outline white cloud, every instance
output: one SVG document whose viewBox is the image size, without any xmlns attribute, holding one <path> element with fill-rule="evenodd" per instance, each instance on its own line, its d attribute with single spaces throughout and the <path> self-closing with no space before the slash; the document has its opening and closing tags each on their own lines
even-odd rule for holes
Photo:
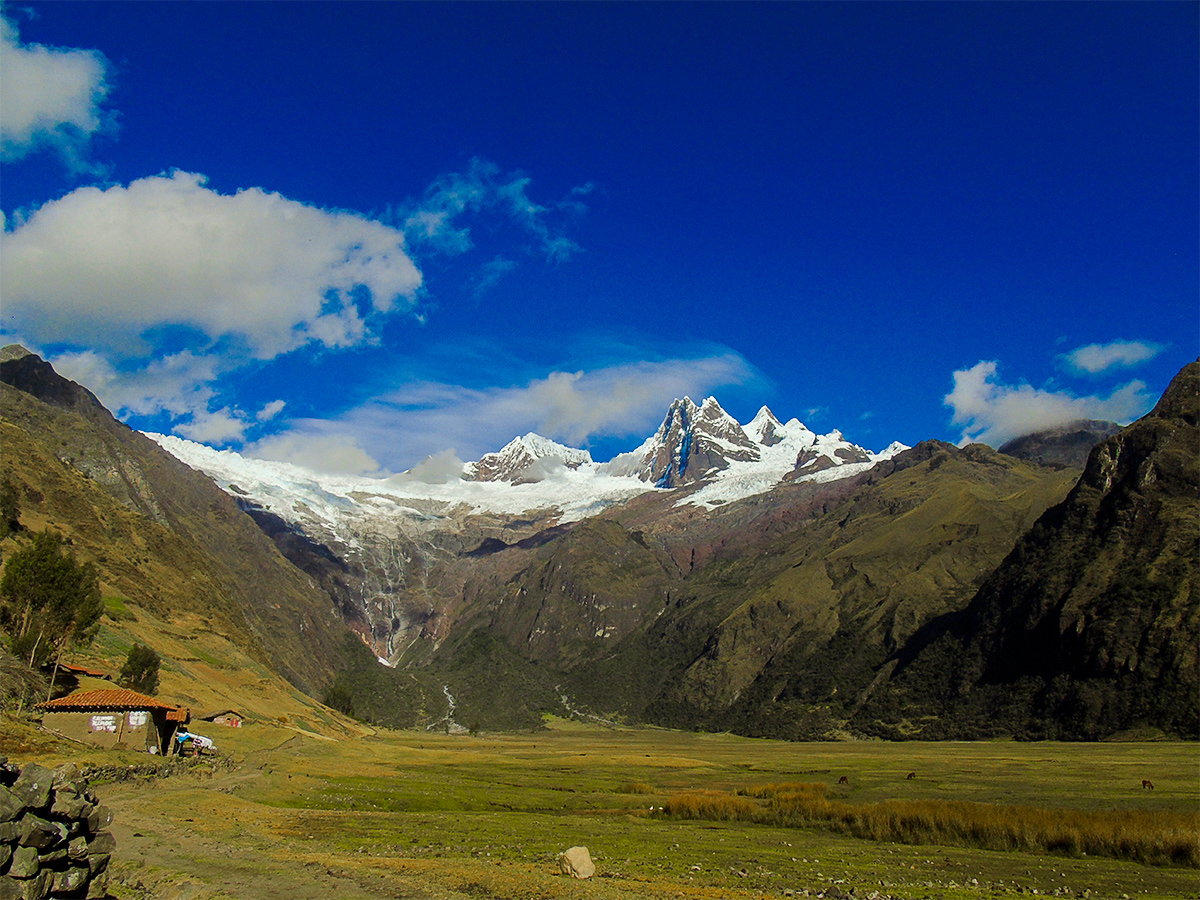
<svg viewBox="0 0 1200 900">
<path fill-rule="evenodd" d="M 286 400 L 278 399 L 265 404 L 256 415 L 256 419 L 261 422 L 269 421 L 277 416 L 286 407 Z"/>
<path fill-rule="evenodd" d="M 1077 397 L 1065 391 L 1049 391 L 1026 384 L 1008 385 L 997 380 L 998 364 L 994 361 L 981 361 L 974 366 L 954 373 L 954 388 L 943 400 L 953 411 L 952 424 L 962 427 L 961 444 L 977 442 L 998 446 L 1015 437 L 1082 419 L 1110 420 L 1124 424 L 1145 413 L 1153 406 L 1154 398 L 1148 394 L 1144 382 L 1133 381 L 1116 389 L 1107 397 Z"/>
<path fill-rule="evenodd" d="M 253 419 L 235 406 L 218 406 L 217 393 L 212 384 L 229 368 L 228 362 L 216 355 L 198 355 L 185 351 L 140 364 L 128 370 L 119 369 L 103 356 L 93 351 L 55 354 L 48 359 L 60 374 L 88 387 L 106 408 L 119 417 L 130 415 L 147 416 L 166 414 L 175 421 L 173 431 L 189 439 L 217 446 L 243 442 L 254 419 L 265 421 L 282 409 L 284 401 L 273 401 Z"/>
<path fill-rule="evenodd" d="M 1068 368 L 1078 373 L 1097 374 L 1114 367 L 1131 367 L 1151 359 L 1163 349 L 1161 345 L 1138 341 L 1115 341 L 1107 344 L 1092 344 L 1081 347 L 1061 356 Z"/>
<path fill-rule="evenodd" d="M 41 45 L 21 43 L 17 27 L 0 14 L 0 157 L 7 161 L 18 160 L 45 145 L 59 152 L 71 171 L 86 171 L 94 168 L 85 162 L 90 138 L 109 121 L 100 106 L 108 92 L 107 59 L 97 51 L 52 48 Z"/>
<path fill-rule="evenodd" d="M 244 455 L 270 460 L 288 462 L 319 472 L 349 475 L 377 474 L 380 469 L 379 463 L 360 447 L 357 441 L 353 438 L 338 434 L 320 433 L 303 428 L 303 420 L 299 431 L 272 436 L 246 446 L 243 450 Z"/>
<path fill-rule="evenodd" d="M 430 484 L 443 484 L 462 479 L 464 461 L 458 458 L 455 449 L 449 449 L 437 454 L 431 455 L 408 471 L 392 476 L 390 480 L 400 483 L 416 482 Z"/>
<path fill-rule="evenodd" d="M 248 423 L 244 414 L 227 406 L 213 411 L 199 410 L 194 413 L 189 421 L 176 424 L 173 429 L 177 434 L 196 442 L 219 446 L 244 440 Z"/>
<path fill-rule="evenodd" d="M 755 376 L 750 366 L 738 354 L 728 353 L 709 357 L 618 364 L 586 372 L 554 372 L 523 385 L 482 389 L 432 382 L 414 382 L 371 400 L 333 419 L 293 419 L 284 457 L 279 445 L 264 441 L 246 449 L 255 456 L 270 452 L 270 458 L 297 462 L 321 455 L 305 448 L 319 447 L 336 438 L 351 439 L 391 471 L 408 468 L 417 460 L 445 453 L 449 447 L 471 460 L 498 449 L 517 435 L 533 431 L 578 447 L 599 436 L 645 436 L 656 428 L 672 399 L 686 395 L 702 398 L 717 387 L 745 383 Z M 304 464 L 327 470 L 319 461 Z"/>
<path fill-rule="evenodd" d="M 77 344 L 128 355 L 152 351 L 156 329 L 183 326 L 211 341 L 224 340 L 264 360 L 311 342 L 328 347 L 347 347 L 370 340 L 367 320 L 372 314 L 412 308 L 423 278 L 405 251 L 402 232 L 355 214 L 322 210 L 254 187 L 227 196 L 206 188 L 203 175 L 179 172 L 103 189 L 84 187 L 41 207 L 4 234 L 0 252 L 6 318 L 39 342 Z"/>
<path fill-rule="evenodd" d="M 199 355 L 184 351 L 139 364 L 128 371 L 119 370 L 102 354 L 90 350 L 50 355 L 49 360 L 60 374 L 88 387 L 110 411 L 118 415 L 130 414 L 146 416 L 167 413 L 175 417 L 185 417 L 207 412 L 214 395 L 211 385 L 225 370 L 219 357 L 212 355 Z"/>
</svg>

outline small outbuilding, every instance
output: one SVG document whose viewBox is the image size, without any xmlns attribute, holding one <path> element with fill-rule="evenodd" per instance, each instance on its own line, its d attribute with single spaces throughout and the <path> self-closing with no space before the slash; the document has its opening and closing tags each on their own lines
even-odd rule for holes
<svg viewBox="0 0 1200 900">
<path fill-rule="evenodd" d="M 240 712 L 232 709 L 226 709 L 200 716 L 198 720 L 210 722 L 214 724 L 229 727 L 237 728 L 241 726 L 244 718 Z"/>
<path fill-rule="evenodd" d="M 112 681 L 112 676 L 104 672 L 76 665 L 65 663 L 59 663 L 58 667 L 59 671 L 76 677 L 88 677 Z"/>
<path fill-rule="evenodd" d="M 62 736 L 108 748 L 128 749 L 156 754 L 166 754 L 172 751 L 172 739 L 176 731 L 190 720 L 189 708 L 166 704 L 148 696 L 130 690 L 114 689 L 79 692 L 38 705 L 43 712 L 43 727 Z"/>
</svg>

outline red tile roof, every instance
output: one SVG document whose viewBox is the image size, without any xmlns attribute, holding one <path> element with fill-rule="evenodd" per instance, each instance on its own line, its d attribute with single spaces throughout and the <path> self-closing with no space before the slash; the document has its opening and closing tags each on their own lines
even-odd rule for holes
<svg viewBox="0 0 1200 900">
<path fill-rule="evenodd" d="M 59 666 L 60 670 L 91 677 L 107 679 L 111 680 L 111 676 L 103 672 L 89 669 L 85 667 L 66 663 L 61 663 Z"/>
<path fill-rule="evenodd" d="M 187 721 L 189 710 L 185 707 L 179 707 L 161 702 L 151 697 L 130 690 L 116 689 L 79 692 L 44 703 L 38 704 L 37 708 L 53 712 L 99 710 L 167 710 L 167 719 L 173 721 Z"/>
</svg>

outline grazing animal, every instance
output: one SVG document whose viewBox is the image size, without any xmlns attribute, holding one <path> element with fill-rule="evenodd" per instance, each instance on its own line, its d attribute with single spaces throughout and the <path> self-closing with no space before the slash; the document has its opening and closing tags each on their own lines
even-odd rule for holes
<svg viewBox="0 0 1200 900">
<path fill-rule="evenodd" d="M 906 780 L 913 780 L 917 777 L 916 776 L 915 772 L 909 772 L 906 777 Z"/>
<path fill-rule="evenodd" d="M 1142 788 L 1152 790 L 1154 789 L 1154 785 L 1152 781 L 1145 779 L 1142 782 Z"/>
<path fill-rule="evenodd" d="M 843 775 L 839 778 L 838 783 L 840 785 L 844 784 L 848 785 L 849 783 L 848 777 Z"/>
</svg>

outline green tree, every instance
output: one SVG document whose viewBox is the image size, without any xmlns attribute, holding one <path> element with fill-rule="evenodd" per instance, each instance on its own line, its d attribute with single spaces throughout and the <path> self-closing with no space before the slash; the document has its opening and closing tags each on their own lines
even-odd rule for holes
<svg viewBox="0 0 1200 900">
<path fill-rule="evenodd" d="M 120 684 L 142 693 L 152 695 L 157 692 L 159 684 L 160 657 L 152 648 L 135 643 L 129 652 L 118 677 Z"/>
<path fill-rule="evenodd" d="M 0 620 L 11 636 L 13 651 L 28 660 L 30 668 L 53 658 L 54 664 L 50 685 L 51 693 L 61 658 L 68 645 L 90 643 L 96 634 L 103 609 L 97 570 L 90 562 L 80 563 L 64 548 L 61 536 L 48 531 L 35 534 L 31 543 L 15 553 L 6 561 L 0 583 Z"/>
<path fill-rule="evenodd" d="M 0 539 L 6 538 L 9 534 L 21 530 L 20 522 L 19 491 L 10 474 L 6 474 L 0 482 Z"/>
</svg>

